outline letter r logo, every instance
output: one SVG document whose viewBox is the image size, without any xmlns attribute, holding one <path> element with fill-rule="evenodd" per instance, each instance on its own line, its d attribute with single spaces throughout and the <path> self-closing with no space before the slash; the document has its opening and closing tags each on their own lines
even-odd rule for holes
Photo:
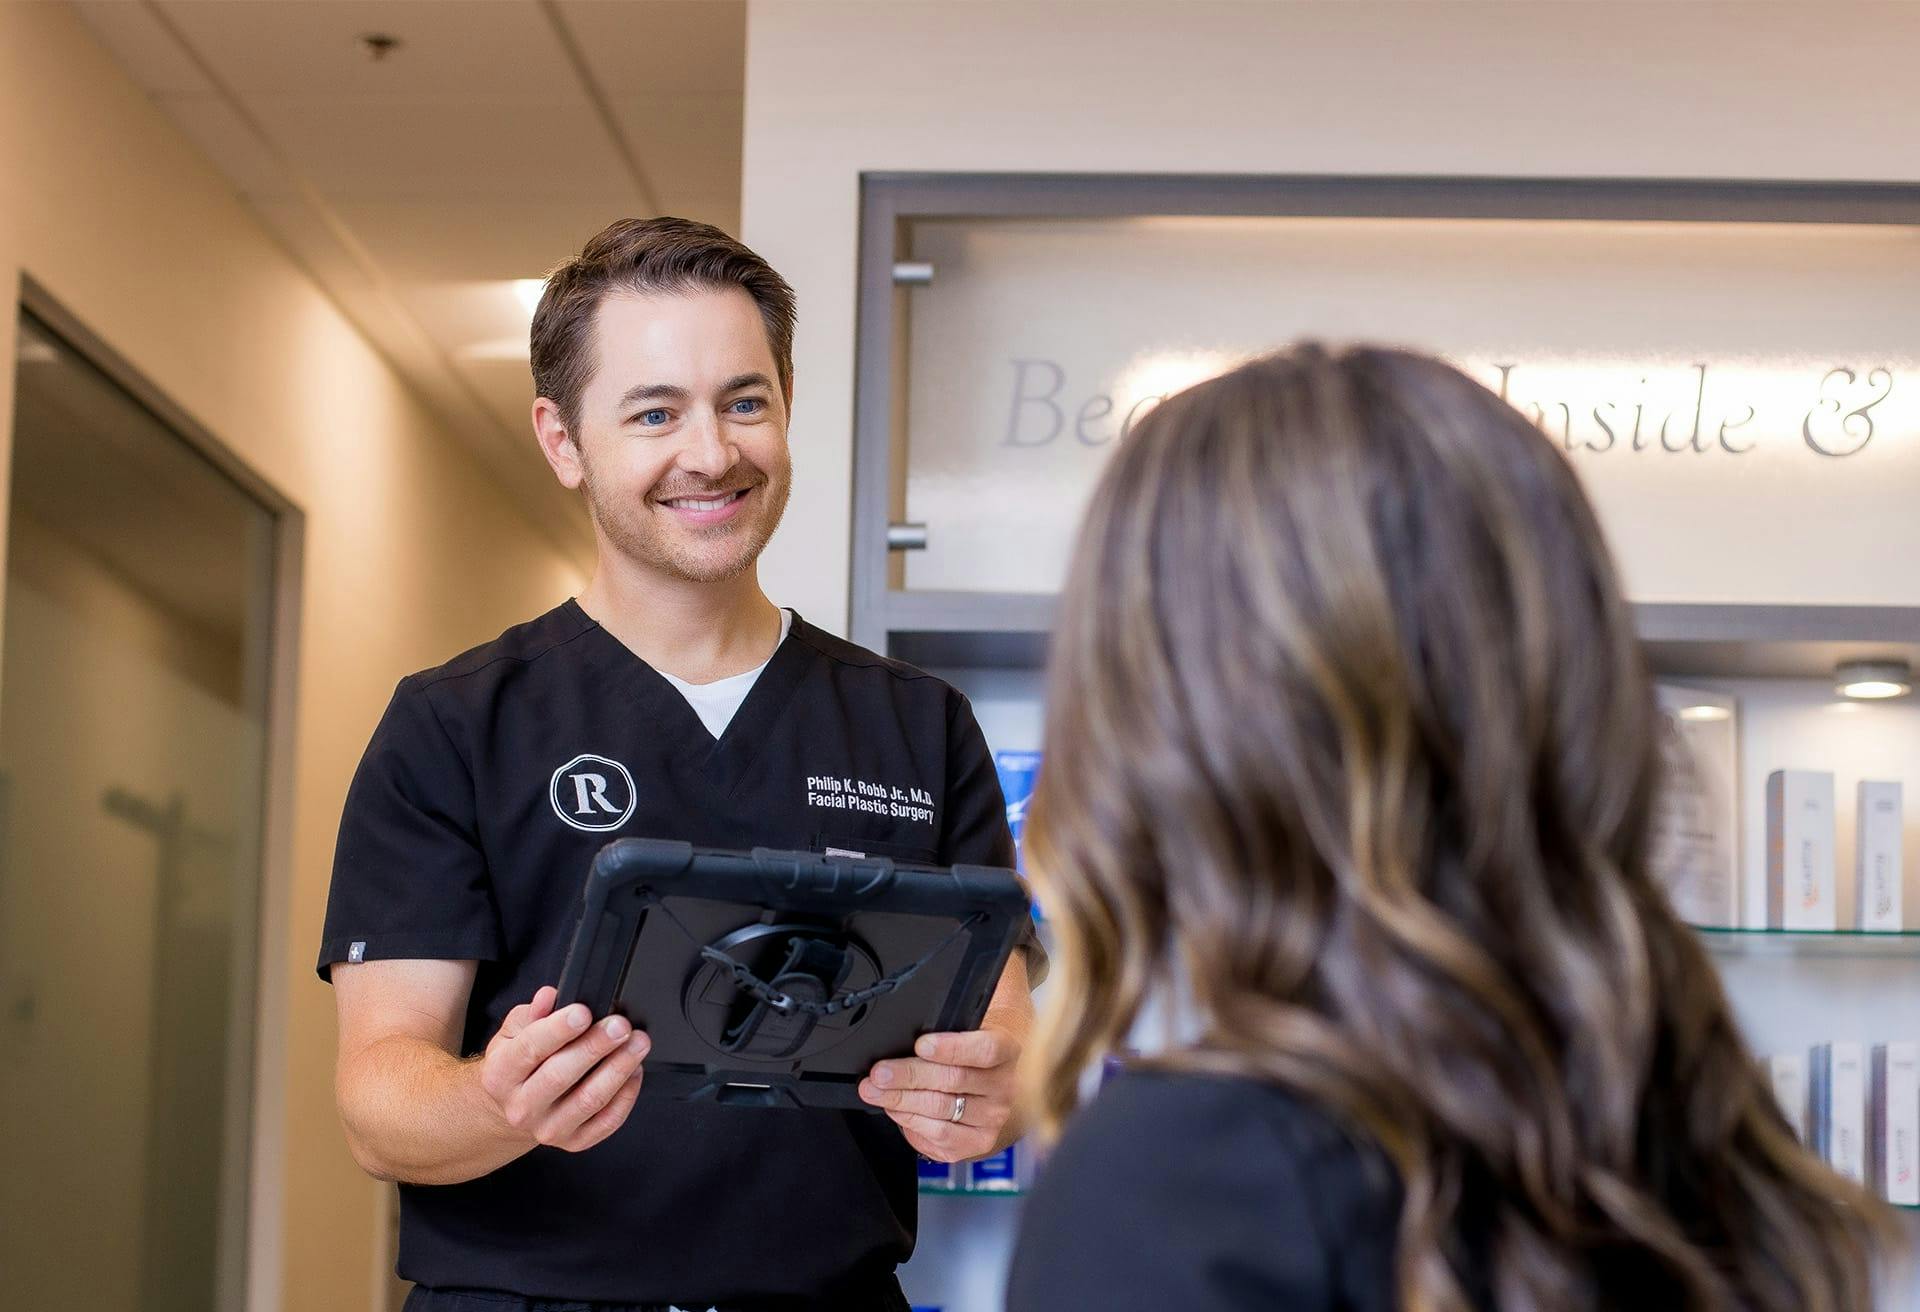
<svg viewBox="0 0 1920 1312">
<path fill-rule="evenodd" d="M 621 809 L 611 804 L 606 795 L 607 780 L 603 774 L 580 772 L 568 775 L 574 781 L 576 798 L 575 815 L 592 815 L 594 804 L 607 814 L 618 814 Z"/>
<path fill-rule="evenodd" d="M 571 827 L 590 832 L 606 832 L 620 828 L 633 813 L 637 799 L 632 777 L 624 765 L 610 758 L 592 754 L 581 754 L 557 769 L 550 780 L 550 803 L 556 816 Z"/>
</svg>

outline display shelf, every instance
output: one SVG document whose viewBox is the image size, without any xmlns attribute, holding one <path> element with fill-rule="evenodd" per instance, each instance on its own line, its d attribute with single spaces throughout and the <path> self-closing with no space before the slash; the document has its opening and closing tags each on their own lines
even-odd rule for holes
<svg viewBox="0 0 1920 1312">
<path fill-rule="evenodd" d="M 1920 669 L 1920 607 L 1739 604 L 1712 605 L 1640 602 L 1631 607 L 1651 670 L 1665 677 L 1827 677 L 1841 660 L 1901 658 Z M 891 656 L 925 667 L 1042 669 L 1058 601 L 1052 595 L 960 592 L 914 593 L 895 591 L 886 595 L 884 619 L 875 623 L 871 634 Z"/>
<path fill-rule="evenodd" d="M 1029 1191 L 1025 1188 L 1006 1190 L 967 1189 L 943 1186 L 923 1184 L 919 1188 L 919 1193 L 925 1197 L 994 1198 L 1021 1198 Z"/>
<path fill-rule="evenodd" d="M 1874 931 L 1847 929 L 1816 931 L 1692 926 L 1705 945 L 1716 954 L 1731 956 L 1860 956 L 1920 959 L 1920 930 Z"/>
</svg>

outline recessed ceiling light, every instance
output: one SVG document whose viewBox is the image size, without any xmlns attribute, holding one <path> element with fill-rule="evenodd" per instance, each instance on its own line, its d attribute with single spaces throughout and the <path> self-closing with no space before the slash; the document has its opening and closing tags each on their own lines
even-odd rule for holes
<svg viewBox="0 0 1920 1312">
<path fill-rule="evenodd" d="M 1715 722 L 1731 719 L 1732 711 L 1728 707 L 1710 704 L 1700 704 L 1681 707 L 1677 713 L 1681 720 L 1691 722 Z"/>
<path fill-rule="evenodd" d="M 1881 700 L 1906 696 L 1912 691 L 1911 671 L 1907 662 L 1900 660 L 1854 660 L 1840 663 L 1835 670 L 1835 690 L 1842 696 L 1857 700 Z"/>
<path fill-rule="evenodd" d="M 542 278 L 527 278 L 514 280 L 512 286 L 516 296 L 530 315 L 536 310 L 546 287 L 546 280 Z"/>
</svg>

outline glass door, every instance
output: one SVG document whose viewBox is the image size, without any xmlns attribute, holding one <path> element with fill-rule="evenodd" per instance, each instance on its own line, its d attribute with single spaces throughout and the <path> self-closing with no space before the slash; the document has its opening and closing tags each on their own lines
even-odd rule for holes
<svg viewBox="0 0 1920 1312">
<path fill-rule="evenodd" d="M 275 515 L 31 314 L 21 317 L 0 667 L 0 1038 L 0 1260 L 8 1305 L 164 1312 L 240 1307 L 242 1301 L 249 1106 Z"/>
</svg>

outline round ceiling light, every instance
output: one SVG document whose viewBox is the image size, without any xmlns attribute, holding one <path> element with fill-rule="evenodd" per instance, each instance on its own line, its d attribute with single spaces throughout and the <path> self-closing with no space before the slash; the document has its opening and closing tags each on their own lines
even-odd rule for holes
<svg viewBox="0 0 1920 1312">
<path fill-rule="evenodd" d="M 1909 663 L 1902 660 L 1854 660 L 1840 663 L 1835 670 L 1835 691 L 1841 696 L 1856 700 L 1881 700 L 1906 696 L 1913 690 Z"/>
</svg>

